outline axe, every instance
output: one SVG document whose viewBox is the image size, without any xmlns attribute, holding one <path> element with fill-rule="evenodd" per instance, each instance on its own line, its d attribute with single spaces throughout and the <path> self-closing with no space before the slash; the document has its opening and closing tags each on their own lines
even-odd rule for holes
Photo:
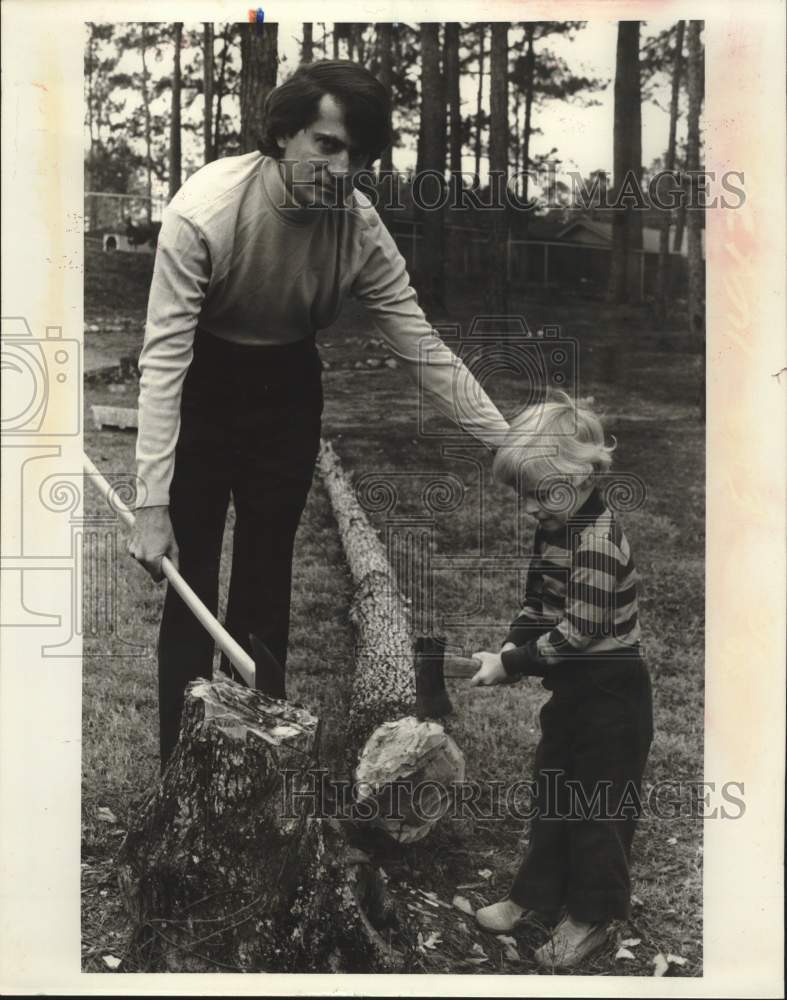
<svg viewBox="0 0 787 1000">
<path fill-rule="evenodd" d="M 285 699 L 284 676 L 281 667 L 262 641 L 255 635 L 250 636 L 254 658 L 249 655 L 219 622 L 186 581 L 168 558 L 163 556 L 161 566 L 163 574 L 200 623 L 205 628 L 248 686 L 274 698 Z M 133 528 L 135 521 L 133 513 L 122 501 L 115 490 L 104 478 L 88 456 L 83 455 L 84 474 L 91 479 L 111 508 L 117 512 L 120 518 L 128 528 Z"/>
<path fill-rule="evenodd" d="M 445 678 L 469 678 L 475 675 L 481 667 L 481 662 L 475 659 L 450 655 L 446 656 L 445 649 L 446 642 L 444 637 L 425 636 L 416 638 L 415 663 L 416 715 L 419 720 L 427 718 L 440 718 L 453 713 L 453 708 L 445 686 Z"/>
</svg>

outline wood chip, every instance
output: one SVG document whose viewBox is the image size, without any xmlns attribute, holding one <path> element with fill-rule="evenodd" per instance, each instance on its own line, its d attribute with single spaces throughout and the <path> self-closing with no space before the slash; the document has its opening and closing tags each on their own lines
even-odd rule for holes
<svg viewBox="0 0 787 1000">
<path fill-rule="evenodd" d="M 653 977 L 663 977 L 667 972 L 669 965 L 665 957 L 662 953 L 658 953 L 653 959 L 652 962 L 654 968 Z"/>
<path fill-rule="evenodd" d="M 452 900 L 453 907 L 470 916 L 474 916 L 474 910 L 471 903 L 464 897 L 459 895 L 455 895 Z"/>
</svg>

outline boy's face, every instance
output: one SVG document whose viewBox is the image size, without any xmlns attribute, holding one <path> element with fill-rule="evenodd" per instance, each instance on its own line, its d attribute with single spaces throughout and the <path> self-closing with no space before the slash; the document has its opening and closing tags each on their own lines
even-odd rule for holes
<svg viewBox="0 0 787 1000">
<path fill-rule="evenodd" d="M 331 95 L 325 94 L 320 100 L 316 121 L 288 138 L 280 137 L 277 141 L 282 153 L 281 159 L 289 162 L 282 165 L 286 187 L 294 202 L 301 207 L 320 208 L 343 207 L 351 191 L 354 178 L 368 164 L 369 152 L 354 147 L 345 126 L 343 108 Z"/>
<path fill-rule="evenodd" d="M 567 522 L 582 505 L 592 491 L 592 480 L 588 479 L 577 485 L 568 479 L 564 480 L 550 477 L 548 487 L 527 489 L 523 495 L 524 509 L 526 514 L 534 518 L 542 529 L 549 532 L 556 531 L 565 526 Z"/>
</svg>

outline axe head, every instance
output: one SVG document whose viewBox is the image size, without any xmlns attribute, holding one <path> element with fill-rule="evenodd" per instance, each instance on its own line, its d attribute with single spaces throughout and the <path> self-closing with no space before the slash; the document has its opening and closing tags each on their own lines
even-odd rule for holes
<svg viewBox="0 0 787 1000">
<path fill-rule="evenodd" d="M 259 637 L 251 632 L 250 641 L 255 668 L 256 689 L 269 697 L 281 700 L 286 700 L 284 672 L 278 661 Z"/>
<path fill-rule="evenodd" d="M 446 690 L 444 674 L 445 637 L 426 636 L 416 638 L 415 659 L 416 715 L 419 720 L 429 718 L 438 719 L 453 713 L 453 708 Z"/>
</svg>

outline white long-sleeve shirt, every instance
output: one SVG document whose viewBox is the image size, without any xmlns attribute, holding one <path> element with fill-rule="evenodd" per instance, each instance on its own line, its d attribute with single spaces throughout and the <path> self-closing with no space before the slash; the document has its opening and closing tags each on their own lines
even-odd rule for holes
<svg viewBox="0 0 787 1000">
<path fill-rule="evenodd" d="M 296 214 L 284 207 L 284 184 L 277 161 L 256 152 L 217 160 L 193 174 L 166 208 L 159 237 L 141 355 L 137 465 L 142 484 L 138 506 L 167 505 L 179 430 L 182 387 L 192 357 L 196 326 L 219 338 L 238 343 L 259 345 L 292 343 L 332 324 L 349 294 L 364 303 L 389 348 L 440 411 L 489 446 L 499 446 L 509 428 L 505 420 L 458 357 L 438 337 L 421 311 L 396 244 L 366 197 L 354 190 L 347 208 Z"/>
</svg>

